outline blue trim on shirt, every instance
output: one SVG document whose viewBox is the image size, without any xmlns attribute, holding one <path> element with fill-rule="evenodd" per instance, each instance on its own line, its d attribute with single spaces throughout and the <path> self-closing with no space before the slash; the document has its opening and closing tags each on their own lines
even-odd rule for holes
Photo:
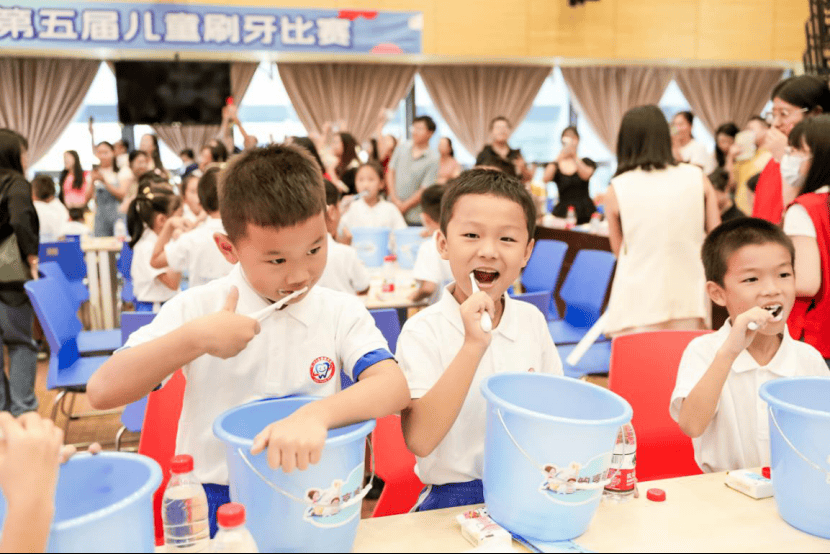
<svg viewBox="0 0 830 554">
<path fill-rule="evenodd" d="M 369 352 L 359 359 L 354 366 L 352 372 L 352 376 L 355 382 L 359 379 L 360 374 L 370 367 L 385 360 L 390 359 L 394 359 L 394 357 L 387 349 L 383 348 Z"/>
</svg>

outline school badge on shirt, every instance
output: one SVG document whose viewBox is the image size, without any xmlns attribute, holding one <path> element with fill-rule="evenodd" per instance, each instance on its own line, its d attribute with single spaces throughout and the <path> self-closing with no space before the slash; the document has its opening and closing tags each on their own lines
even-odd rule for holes
<svg viewBox="0 0 830 554">
<path fill-rule="evenodd" d="M 326 383 L 332 379 L 336 372 L 336 367 L 334 363 L 329 357 L 322 356 L 315 359 L 311 364 L 310 373 L 312 379 L 315 383 L 322 384 Z"/>
</svg>

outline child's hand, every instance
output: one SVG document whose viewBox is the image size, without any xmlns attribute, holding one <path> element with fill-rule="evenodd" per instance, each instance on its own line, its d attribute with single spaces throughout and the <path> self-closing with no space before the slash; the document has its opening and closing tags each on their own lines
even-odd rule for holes
<svg viewBox="0 0 830 554">
<path fill-rule="evenodd" d="M 317 464 L 320 460 L 327 436 L 328 428 L 321 421 L 302 412 L 297 412 L 291 416 L 269 425 L 255 437 L 251 451 L 251 455 L 257 455 L 267 448 L 268 465 L 273 469 L 280 467 L 286 473 L 292 472 L 295 468 L 304 471 L 312 464 Z"/>
<path fill-rule="evenodd" d="M 752 343 L 758 331 L 763 328 L 769 323 L 773 321 L 774 317 L 770 312 L 757 306 L 736 317 L 729 335 L 723 346 L 728 353 L 736 357 Z M 749 329 L 750 322 L 754 322 L 757 326 L 756 330 Z"/>
<path fill-rule="evenodd" d="M 239 354 L 260 331 L 260 326 L 258 321 L 247 316 L 235 313 L 239 296 L 237 287 L 232 287 L 227 297 L 225 306 L 219 312 L 198 318 L 189 323 L 195 338 L 202 346 L 202 352 L 223 359 L 231 358 Z"/>
<path fill-rule="evenodd" d="M 3 433 L 3 438 L 0 442 L 0 486 L 9 506 L 25 505 L 34 501 L 52 502 L 57 480 L 59 461 L 59 455 L 63 441 L 63 431 L 55 426 L 52 421 L 44 418 L 33 412 L 24 414 L 17 419 L 7 412 L 0 412 L 0 427 Z"/>
<path fill-rule="evenodd" d="M 469 297 L 460 307 L 461 314 L 465 329 L 465 341 L 475 343 L 486 348 L 490 344 L 491 338 L 491 333 L 486 333 L 482 330 L 481 323 L 482 315 L 486 310 L 490 315 L 491 319 L 495 318 L 495 305 L 493 300 L 484 292 L 478 292 Z"/>
<path fill-rule="evenodd" d="M 77 452 L 77 448 L 73 445 L 65 445 L 60 449 L 59 462 L 61 465 L 69 461 Z M 102 450 L 102 446 L 96 442 L 89 445 L 87 452 L 93 455 L 98 455 Z"/>
</svg>

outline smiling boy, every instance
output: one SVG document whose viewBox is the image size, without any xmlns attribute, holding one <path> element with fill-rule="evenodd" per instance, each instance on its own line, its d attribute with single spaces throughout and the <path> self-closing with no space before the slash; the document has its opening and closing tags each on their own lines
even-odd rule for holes
<svg viewBox="0 0 830 554">
<path fill-rule="evenodd" d="M 418 505 L 419 511 L 483 503 L 482 478 L 486 403 L 480 391 L 480 384 L 491 375 L 506 372 L 533 372 L 562 374 L 562 365 L 543 315 L 533 305 L 512 299 L 505 293 L 527 263 L 534 245 L 535 207 L 531 197 L 519 181 L 498 171 L 475 169 L 463 173 L 447 185 L 442 204 L 437 246 L 442 258 L 449 261 L 455 283 L 449 285 L 440 301 L 409 319 L 399 338 L 397 355 L 409 383 L 412 402 L 402 414 L 403 433 L 408 447 L 417 457 L 417 473 L 426 486 Z M 481 321 L 484 311 L 492 318 L 492 332 L 482 331 Z M 481 292 L 473 293 L 470 277 L 472 273 Z"/>
</svg>

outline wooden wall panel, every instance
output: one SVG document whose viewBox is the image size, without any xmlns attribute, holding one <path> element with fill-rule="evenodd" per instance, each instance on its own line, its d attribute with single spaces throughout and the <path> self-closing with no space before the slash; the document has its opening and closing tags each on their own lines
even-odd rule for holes
<svg viewBox="0 0 830 554">
<path fill-rule="evenodd" d="M 696 58 L 696 41 L 699 28 L 698 19 L 701 0 L 676 0 L 664 2 L 657 0 L 623 0 L 618 3 L 617 16 L 617 37 L 615 53 L 616 58 L 655 59 L 665 58 L 674 59 Z"/>
<path fill-rule="evenodd" d="M 697 58 L 702 59 L 720 59 L 737 54 L 745 59 L 756 60 L 770 60 L 773 54 L 774 0 L 700 0 L 700 17 L 697 38 Z"/>
</svg>

